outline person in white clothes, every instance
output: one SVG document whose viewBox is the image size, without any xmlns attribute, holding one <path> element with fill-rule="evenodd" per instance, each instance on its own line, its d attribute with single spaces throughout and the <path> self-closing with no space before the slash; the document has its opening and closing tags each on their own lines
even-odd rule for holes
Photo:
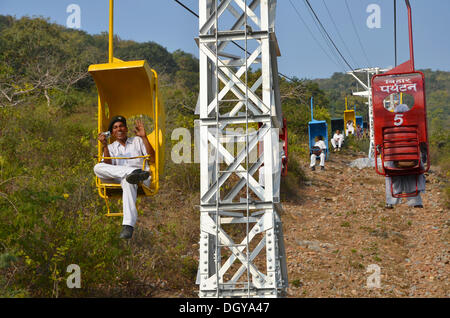
<svg viewBox="0 0 450 318">
<path fill-rule="evenodd" d="M 346 132 L 346 136 L 348 136 L 350 134 L 354 135 L 355 131 L 355 129 L 353 125 L 353 121 L 351 120 L 349 120 L 346 125 L 347 127 Z"/>
<path fill-rule="evenodd" d="M 335 135 L 334 133 L 332 140 L 331 138 L 331 143 L 334 149 L 334 151 L 340 151 L 342 145 L 344 140 L 344 135 L 339 131 L 341 130 L 336 130 Z"/>
<path fill-rule="evenodd" d="M 317 158 L 318 155 L 320 159 L 320 164 L 321 170 L 325 170 L 324 164 L 325 166 L 326 148 L 327 148 L 324 141 L 322 136 L 316 136 L 316 141 L 313 147 L 312 146 L 312 151 L 310 165 L 311 170 L 314 171 Z"/>
<path fill-rule="evenodd" d="M 122 197 L 123 203 L 123 215 L 122 230 L 120 234 L 120 238 L 131 239 L 137 219 L 137 214 L 136 203 L 138 183 L 143 182 L 149 186 L 150 180 L 150 172 L 142 170 L 143 162 L 143 158 L 136 159 L 105 159 L 101 162 L 95 165 L 94 170 L 95 174 L 101 179 L 112 180 L 121 184 L 123 193 Z M 98 140 L 103 144 L 103 157 L 134 157 L 150 155 L 151 160 L 154 160 L 155 152 L 148 140 L 146 132 L 142 121 L 136 120 L 135 137 L 128 137 L 128 129 L 126 119 L 122 116 L 115 116 L 111 121 L 109 127 L 109 132 L 117 140 L 108 145 L 107 138 L 103 132 L 98 135 Z"/>
</svg>

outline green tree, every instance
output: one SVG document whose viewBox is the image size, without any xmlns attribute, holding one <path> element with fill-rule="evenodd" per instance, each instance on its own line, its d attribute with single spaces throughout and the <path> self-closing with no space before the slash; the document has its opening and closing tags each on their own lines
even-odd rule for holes
<svg viewBox="0 0 450 318">
<path fill-rule="evenodd" d="M 24 101 L 25 96 L 45 97 L 49 106 L 53 97 L 66 95 L 77 83 L 83 80 L 88 81 L 88 65 L 98 59 L 99 52 L 85 32 L 66 29 L 60 25 L 49 23 L 48 19 L 26 17 L 16 20 L 6 19 L 11 26 L 1 29 L 0 36 L 0 104 L 5 105 L 16 105 Z"/>
<path fill-rule="evenodd" d="M 159 76 L 171 75 L 176 71 L 177 65 L 172 55 L 162 46 L 154 42 L 137 43 L 130 41 L 120 41 L 119 39 L 114 55 L 119 58 L 125 60 L 145 60 L 149 63 L 150 67 L 157 71 Z"/>
</svg>

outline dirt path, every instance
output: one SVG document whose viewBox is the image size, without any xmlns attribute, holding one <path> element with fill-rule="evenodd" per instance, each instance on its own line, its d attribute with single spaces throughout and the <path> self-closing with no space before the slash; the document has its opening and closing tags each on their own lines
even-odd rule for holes
<svg viewBox="0 0 450 318">
<path fill-rule="evenodd" d="M 422 195 L 424 208 L 410 208 L 404 202 L 391 210 L 385 208 L 384 178 L 376 174 L 373 168 L 358 169 L 348 167 L 349 163 L 364 154 L 357 156 L 342 152 L 332 153 L 326 164 L 326 170 L 310 171 L 306 162 L 302 162 L 308 179 L 298 192 L 299 201 L 283 202 L 284 212 L 282 216 L 284 230 L 290 287 L 288 291 L 288 297 L 450 297 L 450 245 L 450 219 L 449 212 L 444 207 L 441 191 L 443 180 L 436 171 L 431 171 L 427 177 L 427 192 Z M 379 288 L 371 287 L 377 284 L 377 270 L 379 270 Z"/>
</svg>

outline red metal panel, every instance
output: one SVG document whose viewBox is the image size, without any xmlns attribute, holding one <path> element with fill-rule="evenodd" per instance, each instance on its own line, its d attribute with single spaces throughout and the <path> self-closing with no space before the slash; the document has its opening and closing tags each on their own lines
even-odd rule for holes
<svg viewBox="0 0 450 318">
<path fill-rule="evenodd" d="M 287 122 L 286 118 L 283 118 L 283 127 L 281 133 L 279 137 L 280 140 L 283 141 L 283 148 L 285 157 L 282 160 L 282 176 L 284 177 L 286 176 L 288 171 L 287 167 L 288 163 L 288 139 Z"/>
</svg>

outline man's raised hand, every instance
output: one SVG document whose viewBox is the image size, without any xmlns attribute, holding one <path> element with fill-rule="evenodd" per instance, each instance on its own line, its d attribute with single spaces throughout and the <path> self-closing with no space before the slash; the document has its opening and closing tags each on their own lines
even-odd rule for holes
<svg viewBox="0 0 450 318">
<path fill-rule="evenodd" d="M 136 120 L 136 123 L 134 131 L 135 135 L 141 137 L 145 137 L 146 135 L 146 133 L 143 122 L 140 120 Z"/>
</svg>

